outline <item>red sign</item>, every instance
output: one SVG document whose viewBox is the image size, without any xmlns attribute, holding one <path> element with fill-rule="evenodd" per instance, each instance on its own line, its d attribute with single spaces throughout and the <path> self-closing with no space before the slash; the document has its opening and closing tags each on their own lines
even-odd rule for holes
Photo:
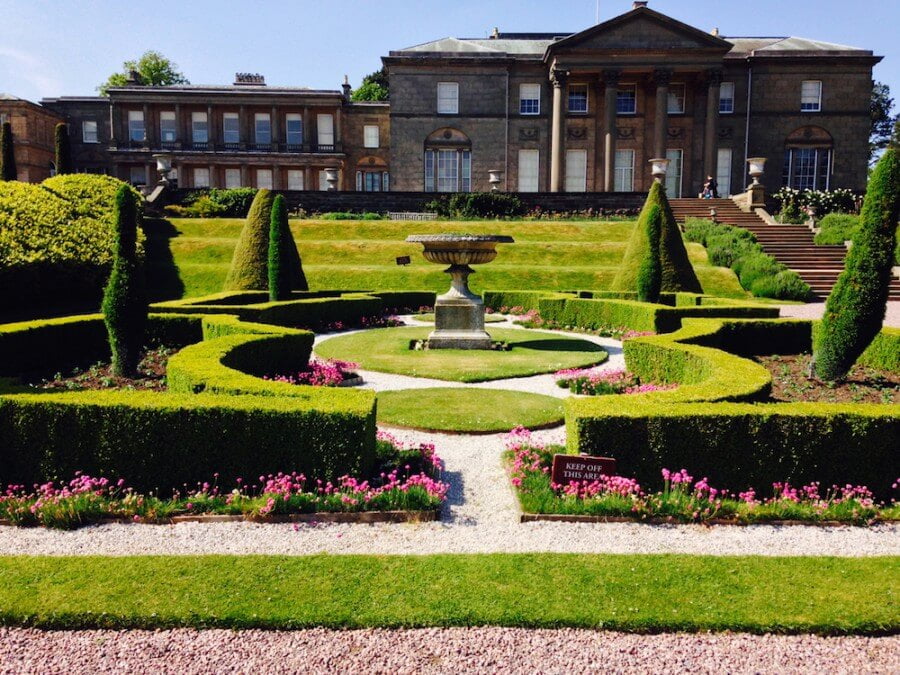
<svg viewBox="0 0 900 675">
<path fill-rule="evenodd" d="M 599 479 L 601 475 L 616 475 L 616 460 L 612 458 L 581 455 L 555 454 L 553 458 L 551 478 L 554 483 L 561 485 L 565 485 L 574 481 L 583 481 L 592 482 Z"/>
</svg>

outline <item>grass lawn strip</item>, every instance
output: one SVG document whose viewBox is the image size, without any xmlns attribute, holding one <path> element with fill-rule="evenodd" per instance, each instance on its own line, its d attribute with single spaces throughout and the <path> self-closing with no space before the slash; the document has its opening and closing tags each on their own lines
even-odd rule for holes
<svg viewBox="0 0 900 675">
<path fill-rule="evenodd" d="M 17 556 L 0 558 L 0 623 L 48 628 L 158 628 L 162 627 L 297 628 L 316 626 L 336 628 L 498 625 L 532 627 L 575 627 L 646 632 L 726 630 L 756 633 L 895 634 L 900 626 L 897 595 L 898 558 L 851 559 L 534 554 L 528 555 L 346 556 L 319 555 L 299 558 L 252 556 L 78 558 Z"/>
<path fill-rule="evenodd" d="M 607 361 L 608 355 L 600 346 L 588 341 L 550 333 L 528 332 L 517 329 L 487 329 L 494 340 L 508 342 L 512 347 L 511 351 L 461 350 L 414 351 L 409 349 L 410 340 L 426 339 L 432 329 L 428 327 L 369 330 L 327 339 L 315 345 L 315 351 L 320 357 L 350 361 L 358 364 L 361 369 L 460 382 L 476 382 L 554 372 L 566 368 L 586 367 Z"/>
<path fill-rule="evenodd" d="M 496 433 L 520 426 L 532 429 L 554 426 L 562 423 L 564 415 L 563 405 L 560 400 L 546 396 L 514 391 L 468 388 L 433 388 L 382 392 L 378 394 L 377 415 L 378 423 L 429 431 L 440 431 L 471 433 Z"/>
</svg>

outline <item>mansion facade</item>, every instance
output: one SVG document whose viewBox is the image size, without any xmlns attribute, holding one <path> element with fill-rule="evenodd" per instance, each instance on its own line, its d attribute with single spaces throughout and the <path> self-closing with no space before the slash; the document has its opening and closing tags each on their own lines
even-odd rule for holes
<svg viewBox="0 0 900 675">
<path fill-rule="evenodd" d="M 498 30 L 485 39 L 447 38 L 388 53 L 382 60 L 389 76 L 390 103 L 354 103 L 348 85 L 329 91 L 267 86 L 260 76 L 239 74 L 231 86 L 145 86 L 136 80 L 109 90 L 109 97 L 62 97 L 42 100 L 40 108 L 68 123 L 76 170 L 106 172 L 141 186 L 156 182 L 155 154 L 169 155 L 180 187 L 264 187 L 280 190 L 327 190 L 326 169 L 338 170 L 337 190 L 429 192 L 487 191 L 490 172 L 500 172 L 500 189 L 515 192 L 636 192 L 648 190 L 652 180 L 649 159 L 668 158 L 667 191 L 670 197 L 696 196 L 708 174 L 716 177 L 721 195 L 742 192 L 748 181 L 746 159 L 764 156 L 768 161 L 762 181 L 770 192 L 782 187 L 864 189 L 866 183 L 873 66 L 882 59 L 870 51 L 797 37 L 729 37 L 691 27 L 635 1 L 631 11 L 577 33 L 503 33 Z M 30 171 L 24 179 L 41 180 L 40 171 Z"/>
</svg>

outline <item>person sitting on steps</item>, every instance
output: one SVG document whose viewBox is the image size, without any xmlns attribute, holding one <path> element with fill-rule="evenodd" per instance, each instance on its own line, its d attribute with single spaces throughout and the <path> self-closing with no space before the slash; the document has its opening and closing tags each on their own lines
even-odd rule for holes
<svg viewBox="0 0 900 675">
<path fill-rule="evenodd" d="M 708 176 L 706 182 L 704 183 L 703 190 L 700 196 L 704 199 L 718 199 L 717 184 L 712 176 Z"/>
</svg>

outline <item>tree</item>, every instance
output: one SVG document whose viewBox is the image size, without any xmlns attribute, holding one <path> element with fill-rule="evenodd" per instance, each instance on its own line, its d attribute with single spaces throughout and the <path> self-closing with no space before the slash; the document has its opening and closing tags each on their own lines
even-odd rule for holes
<svg viewBox="0 0 900 675">
<path fill-rule="evenodd" d="M 104 293 L 102 308 L 112 354 L 112 371 L 116 376 L 130 377 L 135 375 L 140 360 L 148 309 L 144 280 L 137 254 L 137 234 L 139 214 L 136 198 L 132 190 L 126 185 L 122 185 L 116 193 L 115 210 L 115 250 L 112 271 Z"/>
<path fill-rule="evenodd" d="M 7 181 L 17 180 L 17 170 L 14 151 L 14 144 L 11 123 L 7 122 L 2 124 L 2 131 L 0 131 L 0 180 Z"/>
<path fill-rule="evenodd" d="M 286 203 L 283 195 L 278 195 L 274 200 L 271 213 L 269 237 L 268 262 L 268 284 L 270 301 L 282 301 L 290 298 L 290 281 L 286 274 L 288 270 L 286 256 L 286 251 L 290 236 Z"/>
<path fill-rule="evenodd" d="M 383 66 L 381 69 L 364 77 L 361 86 L 351 94 L 351 100 L 355 102 L 364 101 L 385 101 L 389 100 L 389 80 L 386 69 Z"/>
<path fill-rule="evenodd" d="M 130 60 L 123 62 L 122 71 L 110 75 L 107 81 L 97 87 L 98 92 L 103 96 L 107 96 L 107 90 L 111 87 L 119 87 L 128 85 L 130 74 L 134 71 L 140 78 L 140 84 L 147 86 L 164 86 L 180 84 L 189 84 L 189 80 L 178 70 L 178 66 L 159 52 L 152 50 L 147 50 L 138 60 Z"/>
<path fill-rule="evenodd" d="M 871 175 L 860 218 L 860 224 L 853 238 L 844 269 L 827 300 L 825 313 L 815 336 L 811 372 L 828 382 L 842 379 L 879 332 L 883 324 L 890 283 L 896 237 L 897 220 L 900 215 L 900 148 L 891 145 L 880 159 Z"/>
<path fill-rule="evenodd" d="M 892 110 L 894 106 L 894 102 L 890 95 L 889 85 L 879 82 L 874 82 L 870 105 L 871 125 L 871 131 L 869 143 L 870 151 L 870 163 L 874 164 L 880 154 L 887 146 L 891 138 L 894 125 L 900 122 L 900 114 L 892 116 Z"/>
<path fill-rule="evenodd" d="M 662 224 L 662 209 L 657 205 L 653 205 L 648 212 L 645 225 L 648 245 L 638 271 L 637 283 L 638 299 L 643 302 L 658 302 L 662 279 L 662 268 L 660 254 L 660 248 Z"/>
<path fill-rule="evenodd" d="M 55 128 L 55 162 L 57 175 L 69 174 L 73 172 L 71 157 L 71 151 L 68 130 L 68 125 L 64 123 L 58 123 Z"/>
</svg>

